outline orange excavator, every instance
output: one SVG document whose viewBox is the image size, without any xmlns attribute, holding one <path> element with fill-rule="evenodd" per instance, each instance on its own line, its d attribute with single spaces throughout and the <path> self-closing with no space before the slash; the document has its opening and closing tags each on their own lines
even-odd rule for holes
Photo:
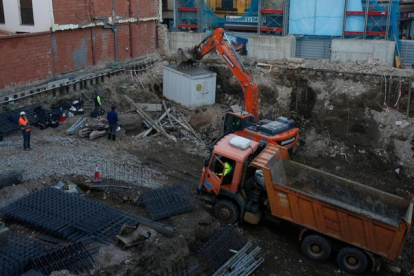
<svg viewBox="0 0 414 276">
<path fill-rule="evenodd" d="M 197 60 L 201 60 L 205 55 L 214 50 L 220 55 L 239 82 L 245 95 L 245 107 L 246 111 L 236 112 L 227 112 L 225 117 L 224 126 L 224 134 L 233 133 L 246 138 L 256 141 L 262 141 L 274 144 L 278 144 L 289 149 L 297 145 L 299 131 L 294 125 L 294 121 L 283 117 L 278 117 L 275 121 L 265 120 L 259 121 L 259 109 L 258 86 L 255 80 L 246 70 L 241 60 L 225 33 L 224 28 L 217 28 L 210 35 L 199 44 L 190 49 L 178 49 L 177 54 L 177 65 L 182 66 L 185 64 L 190 64 Z"/>
</svg>

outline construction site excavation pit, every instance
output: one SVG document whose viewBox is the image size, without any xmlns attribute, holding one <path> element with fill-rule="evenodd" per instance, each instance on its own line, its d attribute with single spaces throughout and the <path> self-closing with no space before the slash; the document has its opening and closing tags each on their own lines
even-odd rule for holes
<svg viewBox="0 0 414 276">
<path fill-rule="evenodd" d="M 217 74 L 215 104 L 190 110 L 163 97 L 163 67 L 175 63 L 174 56 L 159 56 L 150 68 L 134 73 L 128 70 L 115 74 L 101 82 L 68 90 L 62 89 L 52 93 L 45 92 L 0 106 L 0 114 L 35 104 L 41 104 L 44 109 L 50 109 L 52 105 L 79 100 L 84 101 L 84 113 L 66 117 L 56 128 L 48 127 L 44 129 L 32 126 L 32 151 L 22 151 L 22 134 L 18 131 L 5 134 L 0 146 L 1 173 L 22 172 L 17 182 L 0 188 L 0 209 L 24 197 L 57 185 L 61 181 L 67 191 L 70 184 L 76 184 L 77 197 L 95 201 L 126 213 L 150 219 L 162 216 L 156 204 L 150 206 L 139 198 L 152 191 L 166 199 L 171 195 L 184 194 L 190 198 L 186 211 L 169 217 L 157 219 L 157 222 L 176 229 L 171 237 L 149 228 L 142 233 L 151 232 L 150 237 L 124 250 L 114 242 L 98 243 L 100 251 L 93 255 L 94 267 L 88 272 L 94 275 L 213 275 L 211 267 L 200 249 L 218 233 L 230 235 L 196 193 L 205 160 L 209 155 L 208 147 L 213 139 L 223 135 L 224 114 L 235 105 L 244 106 L 244 96 L 237 80 L 219 57 L 212 55 L 195 65 Z M 292 119 L 299 130 L 299 144 L 290 157 L 293 161 L 402 197 L 408 192 L 414 194 L 413 178 L 414 166 L 414 101 L 409 95 L 413 75 L 411 70 L 400 70 L 389 68 L 378 61 L 341 64 L 327 61 L 288 60 L 268 61 L 269 67 L 262 68 L 256 64 L 261 61 L 243 58 L 243 62 L 258 84 L 260 119 L 274 120 L 281 116 Z M 324 264 L 311 261 L 302 255 L 297 238 L 301 229 L 282 221 L 275 222 L 263 220 L 257 225 L 240 222 L 231 230 L 234 247 L 243 240 L 261 248 L 259 256 L 264 259 L 253 275 L 350 275 L 338 270 L 335 253 Z M 115 106 L 119 116 L 119 129 L 116 141 L 108 140 L 105 134 L 92 139 L 76 133 L 68 136 L 67 131 L 81 116 L 88 119 L 84 126 L 100 132 L 110 106 Z M 384 260 L 378 273 L 368 271 L 363 275 L 414 275 L 414 238 L 411 231 L 401 255 L 394 261 Z M 15 233 L 33 238 L 48 236 L 46 232 L 25 223 L 6 219 L 6 226 Z M 105 113 L 95 118 L 90 118 L 95 88 L 99 91 Z M 97 164 L 101 182 L 94 183 Z M 136 105 L 149 116 L 144 118 L 137 110 Z M 166 194 L 159 190 L 167 187 L 172 189 Z M 158 123 L 160 130 L 154 129 L 153 123 Z M 61 271 L 52 275 L 69 275 Z M 69 241 L 54 237 L 65 244 Z"/>
</svg>

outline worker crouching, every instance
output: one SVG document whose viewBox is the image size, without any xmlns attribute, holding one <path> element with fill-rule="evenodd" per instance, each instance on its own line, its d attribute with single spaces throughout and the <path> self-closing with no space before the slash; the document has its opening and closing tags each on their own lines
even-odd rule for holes
<svg viewBox="0 0 414 276">
<path fill-rule="evenodd" d="M 112 105 L 110 113 L 109 111 L 107 115 L 108 124 L 109 122 L 108 136 L 108 140 L 112 139 L 114 142 L 116 139 L 116 134 L 118 119 L 118 115 L 116 111 L 115 110 L 115 106 L 113 106 Z"/>
</svg>

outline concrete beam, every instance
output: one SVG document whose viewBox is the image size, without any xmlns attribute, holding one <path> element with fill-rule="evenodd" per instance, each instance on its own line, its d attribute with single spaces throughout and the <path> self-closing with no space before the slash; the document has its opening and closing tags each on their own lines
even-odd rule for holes
<svg viewBox="0 0 414 276">
<path fill-rule="evenodd" d="M 172 32 L 168 33 L 169 42 L 169 46 L 170 50 L 175 51 L 180 48 L 188 48 L 192 47 L 201 43 L 203 39 L 209 35 L 210 34 L 204 33 L 195 33 L 175 32 Z"/>
<path fill-rule="evenodd" d="M 290 58 L 295 57 L 296 47 L 296 38 L 291 35 L 286 37 L 266 36 L 253 36 L 249 37 L 248 42 L 248 56 L 255 58 L 268 60 L 277 59 Z"/>
<path fill-rule="evenodd" d="M 334 61 L 338 61 L 342 62 L 353 61 L 369 61 L 373 59 L 377 59 L 387 64 L 393 65 L 394 61 L 395 42 L 392 41 L 374 40 L 338 39 L 332 39 L 331 60 Z"/>
</svg>

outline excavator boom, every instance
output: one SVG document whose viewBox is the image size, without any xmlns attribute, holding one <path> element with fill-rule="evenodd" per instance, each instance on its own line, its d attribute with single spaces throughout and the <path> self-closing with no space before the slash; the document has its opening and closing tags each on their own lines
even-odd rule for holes
<svg viewBox="0 0 414 276">
<path fill-rule="evenodd" d="M 179 66 L 185 63 L 189 63 L 203 58 L 207 54 L 213 50 L 216 50 L 219 55 L 223 58 L 227 65 L 239 82 L 245 95 L 245 101 L 246 111 L 253 115 L 257 122 L 259 114 L 258 107 L 259 102 L 258 97 L 258 87 L 256 82 L 252 76 L 248 73 L 238 55 L 231 44 L 228 40 L 223 28 L 218 28 L 212 32 L 212 34 L 205 39 L 198 45 L 191 49 L 178 49 L 177 54 L 177 65 Z"/>
</svg>

